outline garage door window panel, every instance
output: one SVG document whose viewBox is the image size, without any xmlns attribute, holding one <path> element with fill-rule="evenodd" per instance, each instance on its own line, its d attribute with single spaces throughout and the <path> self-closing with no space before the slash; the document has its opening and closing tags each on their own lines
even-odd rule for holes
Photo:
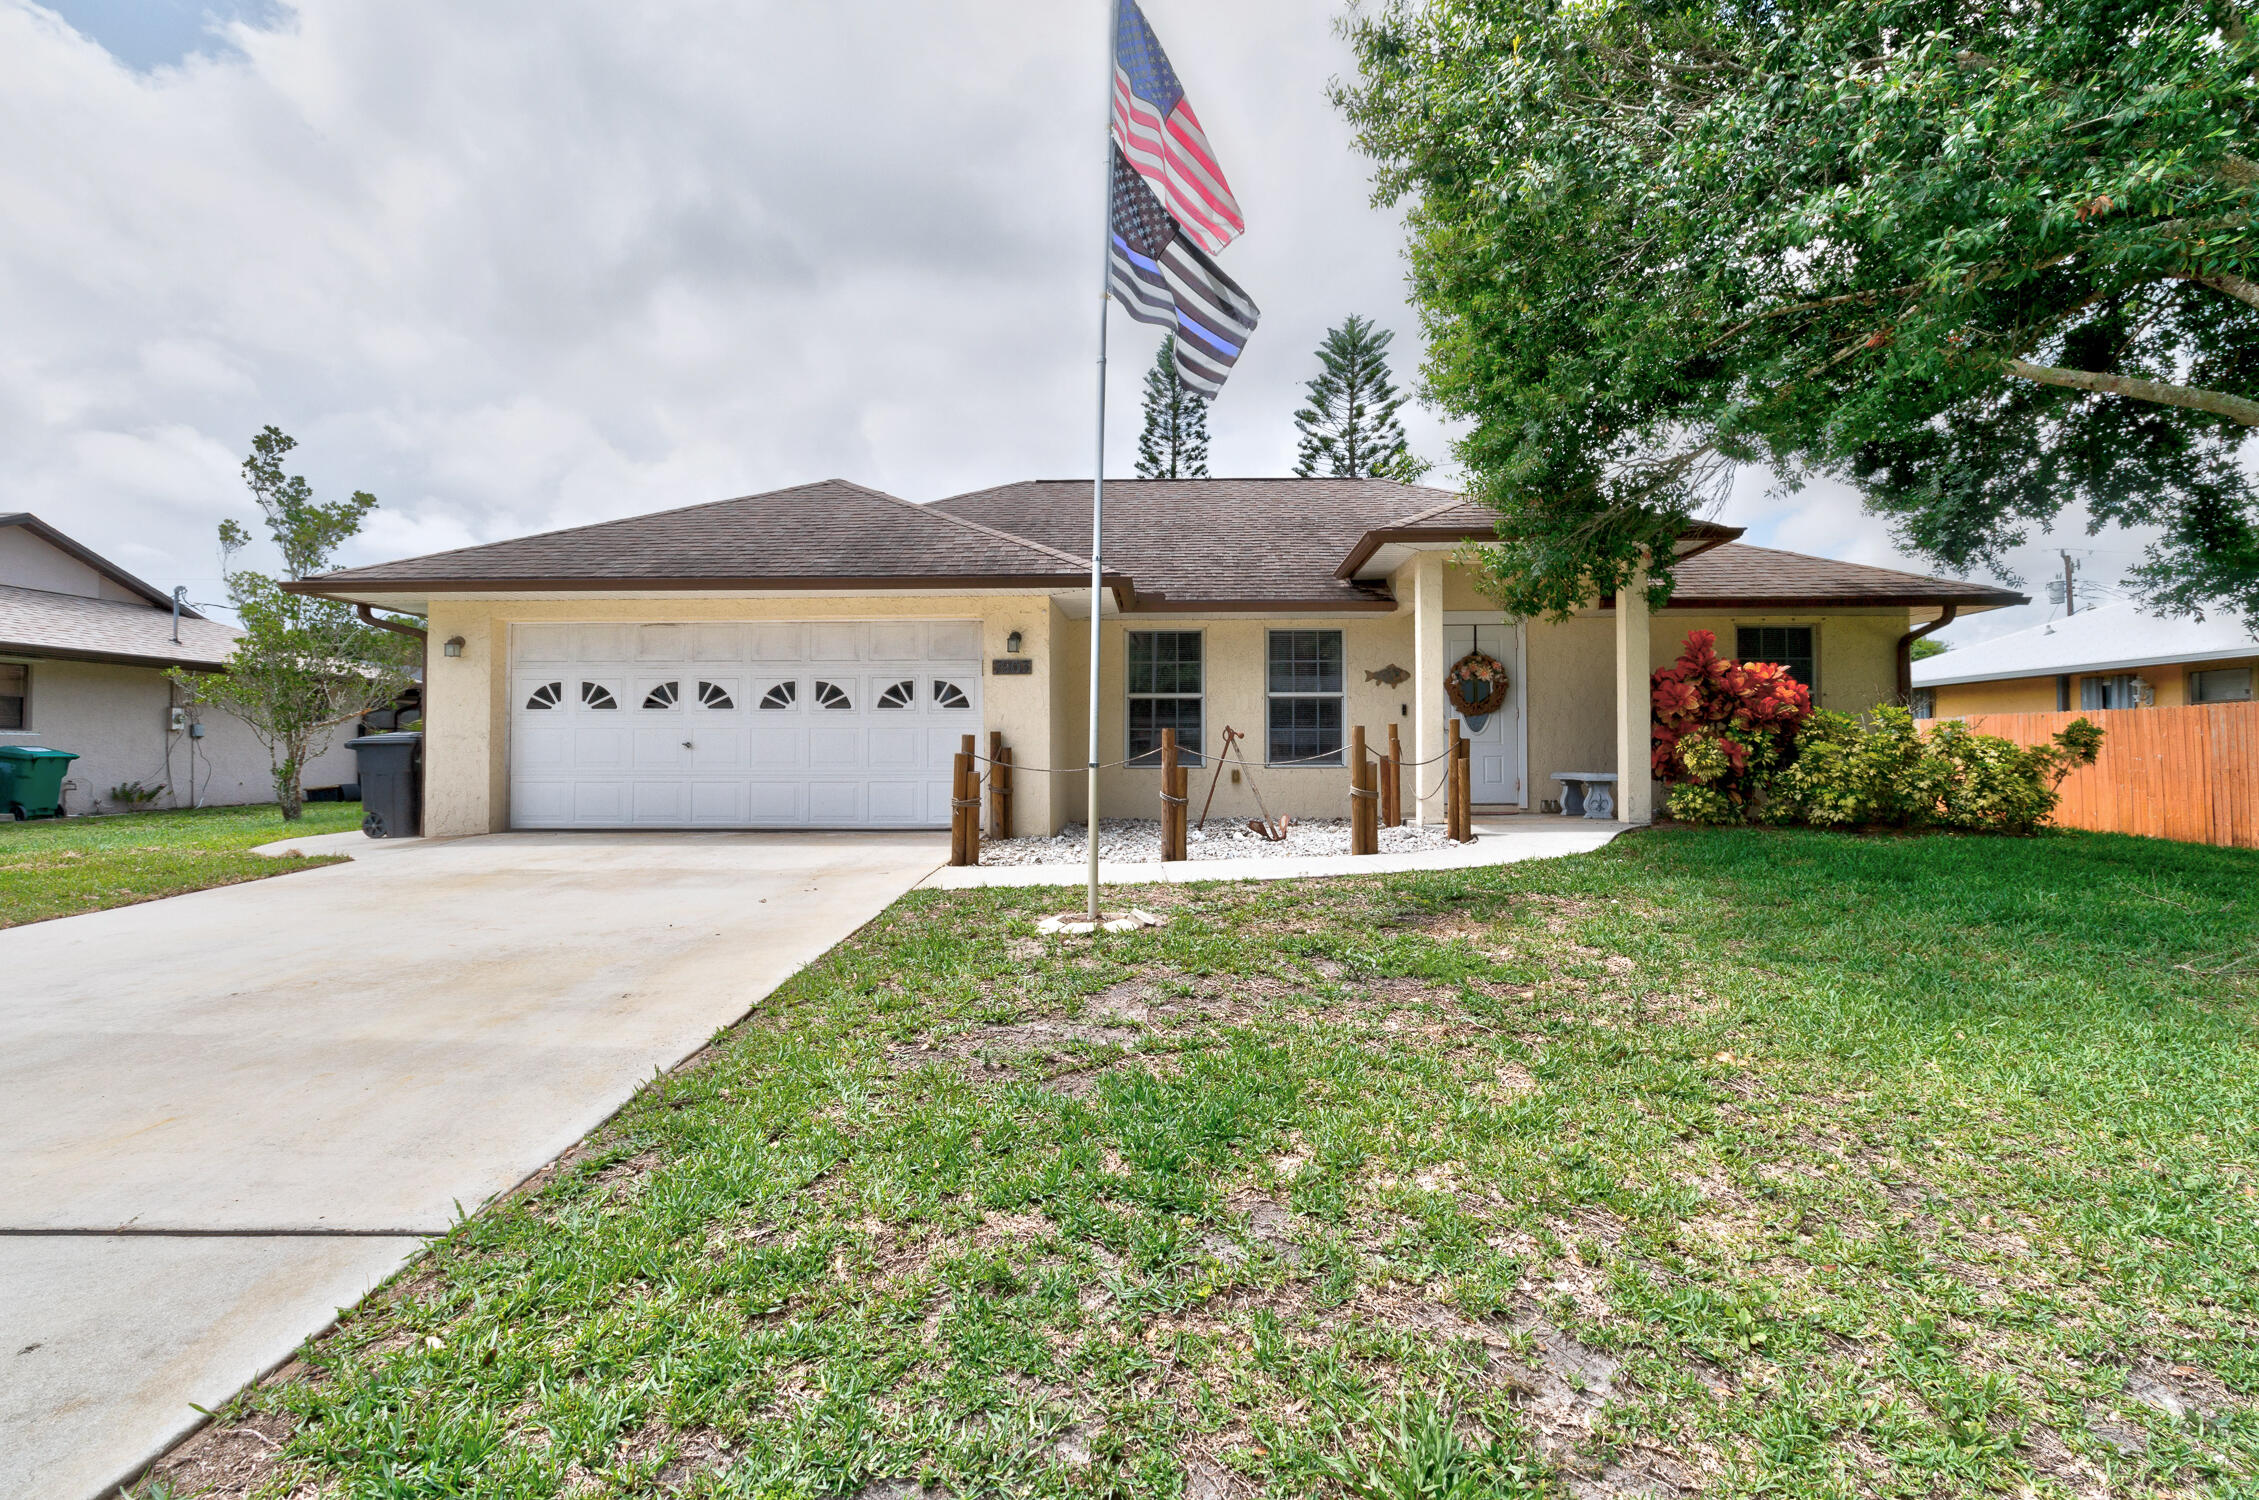
<svg viewBox="0 0 2259 1500">
<path fill-rule="evenodd" d="M 766 712 L 788 711 L 797 707 L 799 700 L 797 681 L 787 680 L 772 684 L 763 691 L 758 704 L 759 710 Z"/>
<path fill-rule="evenodd" d="M 851 711 L 854 707 L 852 693 L 847 685 L 819 678 L 814 684 L 813 700 L 817 709 L 835 711 Z"/>
<path fill-rule="evenodd" d="M 649 687 L 644 694 L 641 703 L 641 708 L 646 711 L 661 712 L 677 708 L 680 703 L 680 683 L 675 681 L 661 681 Z"/>
<path fill-rule="evenodd" d="M 916 690 L 914 680 L 900 680 L 887 685 L 877 698 L 876 707 L 883 710 L 902 710 L 914 707 Z"/>
<path fill-rule="evenodd" d="M 564 684 L 559 680 L 538 685 L 530 694 L 526 702 L 526 708 L 531 711 L 556 710 L 563 702 Z"/>
<path fill-rule="evenodd" d="M 606 711 L 619 709 L 618 699 L 611 689 L 598 682 L 583 680 L 580 685 L 580 695 L 583 706 L 592 710 Z"/>
<path fill-rule="evenodd" d="M 698 700 L 701 707 L 716 711 L 732 711 L 735 707 L 733 692 L 734 685 L 701 680 L 698 684 Z"/>
<path fill-rule="evenodd" d="M 968 710 L 973 706 L 965 690 L 955 683 L 936 679 L 932 685 L 932 698 L 934 707 L 945 710 Z"/>
</svg>

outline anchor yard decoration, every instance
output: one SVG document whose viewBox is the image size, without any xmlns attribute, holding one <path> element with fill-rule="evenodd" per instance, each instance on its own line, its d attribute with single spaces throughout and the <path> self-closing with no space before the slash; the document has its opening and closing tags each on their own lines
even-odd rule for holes
<svg viewBox="0 0 2259 1500">
<path fill-rule="evenodd" d="M 1392 664 L 1378 670 L 1368 670 L 1365 674 L 1366 680 L 1379 683 L 1385 687 L 1396 687 L 1410 678 L 1411 673 L 1398 665 Z"/>
<path fill-rule="evenodd" d="M 1475 732 L 1479 732 L 1488 715 L 1502 707 L 1508 691 L 1509 680 L 1505 667 L 1493 658 L 1479 652 L 1470 652 L 1451 667 L 1446 675 L 1445 688 L 1450 702 L 1467 719 Z"/>
</svg>

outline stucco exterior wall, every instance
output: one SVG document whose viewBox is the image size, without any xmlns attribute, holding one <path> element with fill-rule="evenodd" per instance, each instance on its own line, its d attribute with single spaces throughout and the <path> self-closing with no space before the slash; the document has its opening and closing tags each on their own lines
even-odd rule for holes
<svg viewBox="0 0 2259 1500">
<path fill-rule="evenodd" d="M 1388 615 L 1284 617 L 1146 615 L 1105 620 L 1101 680 L 1101 760 L 1116 763 L 1127 756 L 1126 635 L 1131 630 L 1196 631 L 1203 635 L 1206 748 L 1218 751 L 1226 725 L 1247 736 L 1236 753 L 1249 764 L 1235 784 L 1229 766 L 1217 788 L 1212 816 L 1235 820 L 1258 816 L 1257 787 L 1270 814 L 1305 818 L 1346 817 L 1349 784 L 1346 766 L 1268 766 L 1266 760 L 1268 632 L 1275 630 L 1318 629 L 1344 633 L 1344 727 L 1363 725 L 1375 753 L 1385 751 L 1388 725 L 1396 722 L 1408 756 L 1412 755 L 1411 681 L 1387 688 L 1365 676 L 1393 664 L 1415 671 L 1410 611 L 1402 609 Z M 1103 816 L 1157 818 L 1160 810 L 1158 768 L 1111 767 L 1100 774 Z M 1192 814 L 1197 819 L 1214 774 L 1212 766 L 1196 773 Z"/>
<path fill-rule="evenodd" d="M 425 761 L 425 833 L 444 838 L 509 829 L 509 627 L 518 623 L 562 623 L 900 619 L 980 619 L 984 661 L 1005 655 L 1006 638 L 1018 630 L 1036 671 L 1027 677 L 983 675 L 982 692 L 984 727 L 1002 732 L 1019 760 L 1032 765 L 1053 764 L 1053 605 L 1046 595 L 919 596 L 915 597 L 631 598 L 608 597 L 543 600 L 434 599 L 427 624 L 434 644 L 427 688 Z M 1049 828 L 1053 822 L 1051 778 L 1030 775 L 1016 778 L 1016 816 L 1024 828 Z M 458 635 L 465 642 L 461 657 L 446 657 L 439 644 Z"/>
<path fill-rule="evenodd" d="M 1990 713 L 2055 712 L 2058 705 L 2057 677 L 2050 675 L 1984 683 L 1945 685 L 1934 688 L 1936 716 L 1948 718 Z M 2074 682 L 2071 701 L 2075 707 L 2077 696 Z"/>
<path fill-rule="evenodd" d="M 0 743 L 39 746 L 78 753 L 65 787 L 65 809 L 72 814 L 124 810 L 107 796 L 119 784 L 135 781 L 168 789 L 153 807 L 271 803 L 274 794 L 268 753 L 242 721 L 210 707 L 194 711 L 206 730 L 201 740 L 169 728 L 170 711 L 180 696 L 158 668 L 36 659 L 30 661 L 29 730 L 0 732 Z M 349 725 L 331 733 L 326 748 L 306 767 L 301 783 L 311 788 L 355 781 L 354 755 L 341 747 L 353 730 Z"/>
<path fill-rule="evenodd" d="M 1655 614 L 1650 667 L 1662 668 L 1678 657 L 1690 632 L 1705 629 L 1715 634 L 1720 654 L 1733 656 L 1738 626 L 1786 625 L 1814 627 L 1817 658 L 1816 707 L 1855 714 L 1897 700 L 1896 642 L 1910 628 L 1908 611 L 1869 612 L 1731 613 L 1667 609 Z"/>
</svg>

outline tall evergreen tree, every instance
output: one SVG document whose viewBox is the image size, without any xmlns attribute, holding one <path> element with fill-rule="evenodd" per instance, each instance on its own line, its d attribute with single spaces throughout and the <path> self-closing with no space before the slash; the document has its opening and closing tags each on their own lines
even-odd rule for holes
<svg viewBox="0 0 2259 1500">
<path fill-rule="evenodd" d="M 1396 414 L 1406 398 L 1395 389 L 1386 355 L 1394 334 L 1352 314 L 1343 323 L 1330 330 L 1317 352 L 1322 372 L 1307 383 L 1308 404 L 1294 416 L 1302 435 L 1295 471 L 1298 477 L 1384 477 L 1410 482 L 1432 466 L 1412 455 Z"/>
<path fill-rule="evenodd" d="M 1175 341 L 1173 336 L 1163 340 L 1154 365 L 1147 373 L 1144 390 L 1144 423 L 1136 469 L 1142 478 L 1184 478 L 1207 477 L 1208 430 L 1206 402 L 1182 383 L 1175 364 Z"/>
</svg>

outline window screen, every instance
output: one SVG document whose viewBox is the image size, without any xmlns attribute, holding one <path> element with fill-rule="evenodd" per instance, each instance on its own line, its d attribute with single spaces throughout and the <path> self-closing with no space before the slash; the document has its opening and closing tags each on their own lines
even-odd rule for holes
<svg viewBox="0 0 2259 1500">
<path fill-rule="evenodd" d="M 1128 637 L 1127 704 L 1127 754 L 1131 766 L 1158 766 L 1163 730 L 1176 730 L 1180 766 L 1200 766 L 1204 727 L 1204 637 L 1197 631 L 1132 631 Z"/>
<path fill-rule="evenodd" d="M 1343 635 L 1339 630 L 1270 631 L 1267 655 L 1267 757 L 1270 764 L 1295 763 L 1317 766 L 1341 764 L 1344 738 L 1343 672 Z"/>
<path fill-rule="evenodd" d="M 1743 626 L 1737 628 L 1736 659 L 1745 662 L 1768 662 L 1786 666 L 1798 682 L 1816 691 L 1815 630 L 1809 626 Z"/>
<path fill-rule="evenodd" d="M 2204 704 L 2249 701 L 2253 695 L 2253 668 L 2239 667 L 2199 671 L 2191 673 L 2189 701 L 2194 704 Z"/>
<path fill-rule="evenodd" d="M 2128 709 L 2139 706 L 2137 679 L 2133 674 L 2114 674 L 2105 676 L 2088 675 L 2080 678 L 2080 708 L 2088 710 Z"/>
</svg>

